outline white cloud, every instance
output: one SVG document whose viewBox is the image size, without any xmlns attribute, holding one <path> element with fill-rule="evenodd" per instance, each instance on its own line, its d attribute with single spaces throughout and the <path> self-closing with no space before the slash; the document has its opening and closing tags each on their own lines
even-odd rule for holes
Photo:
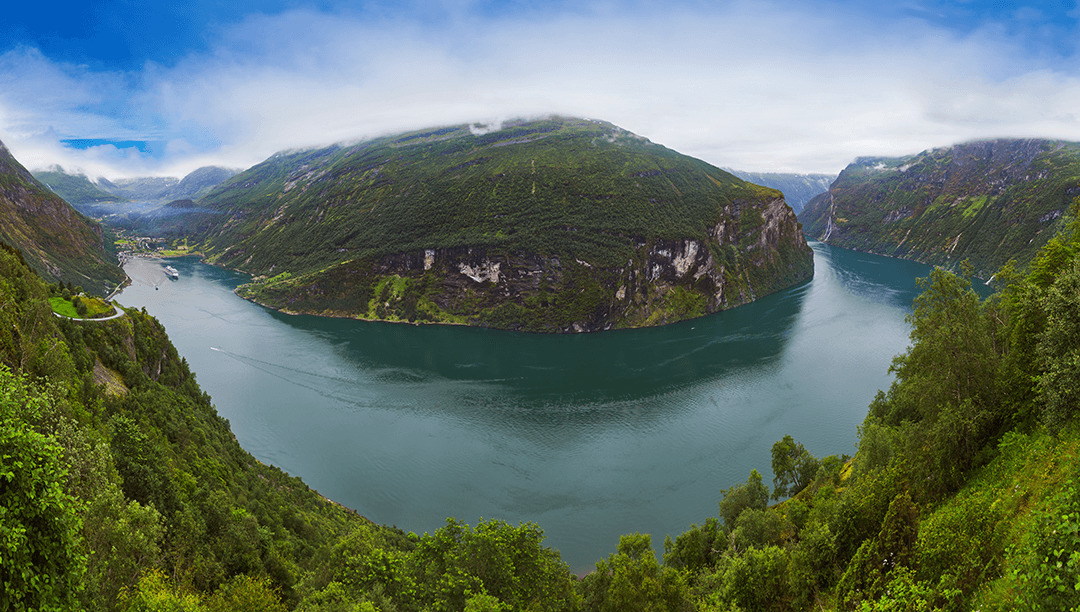
<svg viewBox="0 0 1080 612">
<path fill-rule="evenodd" d="M 908 153 L 972 138 L 1000 136 L 1044 136 L 1080 140 L 1080 125 L 1074 105 L 1080 86 L 1077 73 L 1049 67 L 993 25 L 963 37 L 916 20 L 880 24 L 864 18 L 737 2 L 718 9 L 621 11 L 608 6 L 569 14 L 498 19 L 477 16 L 466 7 L 442 25 L 296 11 L 274 16 L 256 16 L 223 31 L 211 53 L 185 57 L 173 66 L 148 65 L 139 75 L 98 74 L 76 67 L 55 65 L 32 51 L 0 56 L 0 86 L 18 78 L 17 92 L 0 93 L 0 136 L 19 157 L 90 167 L 108 176 L 187 171 L 207 162 L 246 168 L 279 150 L 451 123 L 494 120 L 555 112 L 606 119 L 662 144 L 721 166 L 753 170 L 837 171 L 858 155 Z M 55 134 L 119 138 L 151 135 L 169 141 L 165 154 L 155 158 L 107 148 L 76 153 L 55 145 Z"/>
</svg>

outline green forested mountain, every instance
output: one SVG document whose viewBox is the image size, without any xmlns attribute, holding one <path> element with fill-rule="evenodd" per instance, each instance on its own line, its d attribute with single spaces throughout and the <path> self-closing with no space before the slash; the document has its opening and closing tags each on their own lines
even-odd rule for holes
<svg viewBox="0 0 1080 612">
<path fill-rule="evenodd" d="M 240 294 L 287 311 L 378 319 L 463 323 L 535 331 L 579 331 L 661 324 L 733 307 L 810 277 L 813 258 L 781 193 L 746 183 L 713 166 L 670 150 L 604 122 L 560 118 L 506 124 L 496 131 L 481 132 L 474 126 L 456 126 L 307 151 L 281 153 L 222 184 L 198 203 L 204 213 L 188 216 L 185 231 L 197 238 L 211 261 L 258 275 Z"/>
<path fill-rule="evenodd" d="M 123 201 L 125 199 L 103 189 L 84 174 L 71 174 L 55 166 L 50 169 L 32 172 L 34 178 L 43 184 L 66 201 L 76 207 L 84 206 L 89 204 L 114 203 Z"/>
<path fill-rule="evenodd" d="M 985 279 L 1011 258 L 1025 263 L 1061 228 L 1066 210 L 1080 198 L 1080 144 L 1045 140 L 998 140 L 967 143 L 898 158 L 861 158 L 843 170 L 828 192 L 813 199 L 799 215 L 807 236 L 841 247 L 951 266 L 967 258 Z"/>
<path fill-rule="evenodd" d="M 104 296 L 126 278 L 116 261 L 111 241 L 105 241 L 101 226 L 79 213 L 66 202 L 39 183 L 10 153 L 0 142 L 0 240 L 21 250 L 28 263 L 39 273 L 48 279 L 82 287 L 89 292 Z"/>
</svg>

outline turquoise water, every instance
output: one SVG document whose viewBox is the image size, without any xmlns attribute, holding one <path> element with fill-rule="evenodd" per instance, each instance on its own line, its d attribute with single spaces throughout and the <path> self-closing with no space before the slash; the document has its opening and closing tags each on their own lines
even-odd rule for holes
<svg viewBox="0 0 1080 612">
<path fill-rule="evenodd" d="M 117 298 L 122 304 L 144 307 L 161 321 L 244 447 L 261 460 L 299 476 L 318 491 L 376 521 L 419 533 L 438 529 L 450 515 L 474 524 L 480 517 L 537 522 L 574 571 L 584 571 L 615 549 L 620 533 L 652 533 L 654 546 L 717 513 L 721 492 L 757 468 L 769 481 L 771 443 L 790 433 L 816 455 L 854 453 L 857 429 L 875 392 L 889 384 L 888 363 L 907 346 L 909 328 L 904 319 L 916 294 L 915 278 L 929 274 L 928 266 L 815 244 L 815 279 L 738 309 L 666 327 L 579 335 L 534 335 L 461 327 L 388 324 L 281 314 L 240 299 L 231 290 L 247 277 L 185 258 L 169 262 L 181 271 L 177 282 L 165 278 L 159 262 L 135 261 L 126 268 L 136 281 Z"/>
</svg>

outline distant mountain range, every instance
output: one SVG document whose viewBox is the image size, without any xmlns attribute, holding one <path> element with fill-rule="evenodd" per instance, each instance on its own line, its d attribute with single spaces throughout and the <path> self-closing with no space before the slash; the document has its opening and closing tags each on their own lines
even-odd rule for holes
<svg viewBox="0 0 1080 612">
<path fill-rule="evenodd" d="M 129 215 L 151 215 L 162 206 L 175 200 L 194 200 L 207 194 L 216 185 L 237 174 L 239 170 L 213 166 L 199 168 L 182 178 L 168 177 L 146 177 L 111 181 L 104 178 L 92 180 L 84 174 L 73 174 L 55 166 L 49 169 L 36 171 L 32 175 L 58 195 L 86 214 L 102 218 L 109 224 L 122 224 Z"/>
<path fill-rule="evenodd" d="M 791 173 L 751 172 L 729 169 L 725 170 L 746 181 L 779 190 L 784 194 L 786 201 L 797 214 L 812 198 L 827 191 L 832 182 L 838 177 L 834 174 L 807 174 Z"/>
<path fill-rule="evenodd" d="M 954 265 L 967 258 L 981 275 L 988 278 L 1010 259 L 1024 265 L 1075 213 L 1080 201 L 1080 144 L 1050 140 L 1004 139 L 966 143 L 896 158 L 862 157 L 843 170 L 827 192 L 812 199 L 799 214 L 807 236 L 833 245 L 935 264 Z"/>
<path fill-rule="evenodd" d="M 53 282 L 60 281 L 83 287 L 86 291 L 97 294 L 106 294 L 127 278 L 116 262 L 111 240 L 107 240 L 100 225 L 76 211 L 68 203 L 41 184 L 13 157 L 4 145 L 0 142 L 0 240 L 18 249 L 33 269 L 44 278 Z"/>
<path fill-rule="evenodd" d="M 718 168 L 653 143 L 606 122 L 556 117 L 542 120 L 508 123 L 493 132 L 462 125 L 396 135 L 358 144 L 279 154 L 221 184 L 197 203 L 178 231 L 196 238 L 211 261 L 257 274 L 256 281 L 240 290 L 244 296 L 286 311 L 377 319 L 459 323 L 534 331 L 587 331 L 668 323 L 736 306 L 811 277 L 813 257 L 781 192 L 747 183 Z"/>
</svg>

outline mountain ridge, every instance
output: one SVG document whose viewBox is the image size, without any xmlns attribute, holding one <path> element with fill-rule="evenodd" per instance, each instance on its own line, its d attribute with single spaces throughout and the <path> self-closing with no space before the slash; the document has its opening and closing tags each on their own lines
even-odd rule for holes
<svg viewBox="0 0 1080 612">
<path fill-rule="evenodd" d="M 32 174 L 15 159 L 7 148 L 0 141 L 0 239 L 21 251 L 24 257 L 34 270 L 47 279 L 79 286 L 94 294 L 105 295 L 127 278 L 120 268 L 100 225 L 86 217 L 34 178 Z"/>
<path fill-rule="evenodd" d="M 507 122 L 498 130 L 479 133 L 467 124 L 394 135 L 356 144 L 280 153 L 217 186 L 196 204 L 203 214 L 190 215 L 184 230 L 198 240 L 211 262 L 252 272 L 257 279 L 240 294 L 284 311 L 375 319 L 462 323 L 528 331 L 586 331 L 667 323 L 735 306 L 810 277 L 813 256 L 802 237 L 795 217 L 778 191 L 750 184 L 704 162 L 680 154 L 606 122 L 552 116 L 543 120 Z"/>
<path fill-rule="evenodd" d="M 179 199 L 195 199 L 206 194 L 216 185 L 242 171 L 220 166 L 202 166 L 181 177 L 165 177 L 153 176 L 111 180 L 104 177 L 93 179 L 83 172 L 72 173 L 57 164 L 44 169 L 32 171 L 33 177 L 46 184 L 71 204 L 76 205 L 110 201 L 127 201 L 142 200 L 162 203 Z"/>
<path fill-rule="evenodd" d="M 1080 203 L 1080 143 L 1039 139 L 1000 139 L 969 142 L 901 157 L 861 157 L 843 170 L 827 192 L 812 199 L 800 214 L 807 236 L 833 245 L 941 265 L 955 265 L 967 258 L 981 276 L 988 278 L 1010 259 L 1024 266 L 1044 244 L 1064 226 L 1071 216 L 1070 209 Z"/>
</svg>

